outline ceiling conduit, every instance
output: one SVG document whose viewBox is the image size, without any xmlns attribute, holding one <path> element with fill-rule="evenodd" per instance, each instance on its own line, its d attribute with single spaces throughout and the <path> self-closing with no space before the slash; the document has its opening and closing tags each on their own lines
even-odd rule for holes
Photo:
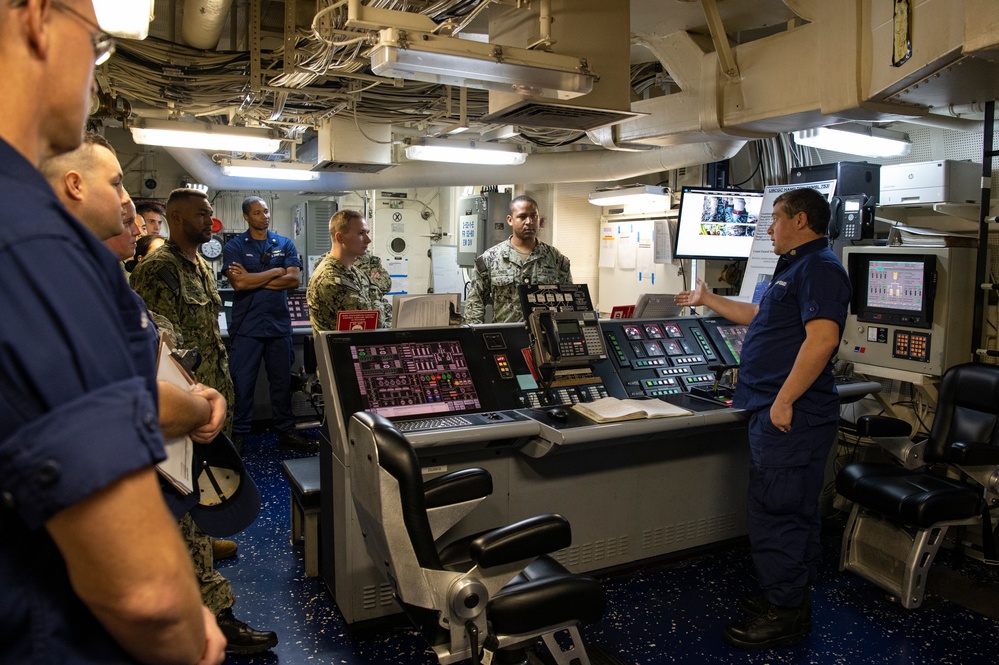
<svg viewBox="0 0 999 665">
<path fill-rule="evenodd" d="M 524 164 L 516 166 L 482 166 L 463 164 L 408 162 L 378 174 L 354 173 L 320 173 L 319 180 L 304 182 L 255 179 L 222 175 L 220 168 L 204 151 L 166 147 L 167 152 L 197 181 L 215 190 L 334 191 L 375 189 L 388 187 L 401 188 L 434 187 L 522 183 L 607 182 L 642 176 L 692 165 L 725 160 L 732 157 L 745 145 L 745 141 L 714 141 L 710 142 L 671 146 L 640 152 L 609 152 L 601 150 L 531 155 Z"/>
<path fill-rule="evenodd" d="M 191 47 L 206 50 L 216 49 L 232 4 L 232 0 L 184 0 L 181 35 L 182 41 Z"/>
</svg>

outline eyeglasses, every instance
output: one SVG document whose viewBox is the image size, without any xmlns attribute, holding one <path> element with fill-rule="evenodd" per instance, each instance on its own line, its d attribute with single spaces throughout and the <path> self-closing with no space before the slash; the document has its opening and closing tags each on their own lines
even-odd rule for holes
<svg viewBox="0 0 999 665">
<path fill-rule="evenodd" d="M 90 39 L 94 53 L 95 66 L 99 66 L 108 60 L 115 51 L 116 46 L 114 38 L 104 31 L 93 21 L 61 0 L 52 0 L 53 7 L 64 10 L 76 17 L 91 29 Z M 27 0 L 13 0 L 8 7 L 13 8 L 22 7 L 27 4 Z"/>
<path fill-rule="evenodd" d="M 260 258 L 260 262 L 262 266 L 268 266 L 271 260 L 272 256 L 272 249 L 268 249 L 262 254 Z"/>
</svg>

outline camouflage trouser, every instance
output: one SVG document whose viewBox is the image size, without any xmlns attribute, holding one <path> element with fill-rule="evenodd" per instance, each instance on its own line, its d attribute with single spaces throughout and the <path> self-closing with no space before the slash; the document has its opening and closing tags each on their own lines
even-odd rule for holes
<svg viewBox="0 0 999 665">
<path fill-rule="evenodd" d="M 189 514 L 185 514 L 179 523 L 180 530 L 191 554 L 203 602 L 214 615 L 222 610 L 231 607 L 235 602 L 233 590 L 230 582 L 214 569 L 213 550 L 210 537 L 198 528 Z"/>
</svg>

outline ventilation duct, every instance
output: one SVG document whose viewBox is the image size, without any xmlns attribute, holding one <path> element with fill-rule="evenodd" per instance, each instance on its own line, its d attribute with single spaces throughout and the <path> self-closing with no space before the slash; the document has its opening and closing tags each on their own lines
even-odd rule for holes
<svg viewBox="0 0 999 665">
<path fill-rule="evenodd" d="M 387 124 L 357 123 L 354 118 L 347 118 L 339 115 L 329 118 L 317 127 L 317 162 L 313 170 L 323 172 L 335 172 L 378 173 L 393 166 L 391 162 L 391 126 Z"/>
<path fill-rule="evenodd" d="M 518 183 L 604 182 L 634 178 L 691 165 L 720 161 L 733 157 L 746 143 L 741 141 L 715 141 L 675 146 L 639 152 L 612 152 L 593 150 L 531 155 L 524 164 L 515 166 L 488 166 L 440 163 L 430 167 L 424 162 L 408 162 L 381 174 L 341 173 L 321 173 L 319 180 L 308 183 L 308 189 L 316 194 L 368 189 L 436 187 Z M 218 165 L 204 151 L 167 148 L 167 152 L 195 179 L 217 190 L 247 190 L 302 191 L 304 184 L 284 181 L 267 181 L 223 176 Z"/>
<path fill-rule="evenodd" d="M 585 65 L 597 78 L 590 93 L 564 101 L 544 97 L 494 91 L 489 91 L 489 114 L 481 119 L 492 124 L 509 124 L 534 128 L 547 128 L 586 131 L 617 124 L 641 114 L 631 113 L 630 70 L 630 9 L 628 0 L 547 0 L 540 3 L 540 17 L 532 12 L 493 4 L 489 10 L 489 43 L 526 49 L 549 41 L 551 52 L 573 55 L 585 60 Z"/>
</svg>

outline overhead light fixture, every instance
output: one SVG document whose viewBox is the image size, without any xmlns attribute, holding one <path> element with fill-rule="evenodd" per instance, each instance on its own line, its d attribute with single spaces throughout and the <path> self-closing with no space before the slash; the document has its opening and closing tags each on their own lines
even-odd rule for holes
<svg viewBox="0 0 999 665">
<path fill-rule="evenodd" d="M 892 157 L 908 155 L 911 149 L 911 142 L 907 134 L 898 131 L 883 129 L 855 123 L 846 123 L 831 126 L 795 131 L 794 139 L 797 144 L 825 150 L 870 157 Z"/>
<path fill-rule="evenodd" d="M 148 36 L 149 25 L 154 17 L 154 0 L 92 0 L 98 24 L 106 32 L 116 37 L 143 40 Z"/>
<path fill-rule="evenodd" d="M 592 204 L 607 207 L 622 206 L 631 209 L 649 210 L 654 209 L 663 211 L 671 209 L 671 198 L 667 191 L 664 187 L 651 185 L 636 185 L 622 188 L 602 190 L 589 194 L 588 201 Z"/>
<path fill-rule="evenodd" d="M 423 138 L 423 139 L 409 139 L 405 152 L 407 159 L 414 160 L 490 165 L 519 165 L 525 161 L 527 154 L 521 146 L 517 145 L 492 143 L 470 140 L 462 140 Z"/>
<path fill-rule="evenodd" d="M 380 31 L 377 43 L 370 52 L 372 71 L 379 76 L 514 93 L 567 100 L 589 93 L 593 88 L 594 76 L 585 70 L 585 62 L 576 57 L 479 42 L 460 38 L 386 28 Z"/>
<path fill-rule="evenodd" d="M 221 168 L 222 174 L 227 176 L 277 180 L 286 180 L 301 181 L 318 180 L 320 173 L 311 170 L 312 167 L 308 164 L 281 162 L 269 162 L 254 160 L 227 159 L 222 161 Z"/>
<path fill-rule="evenodd" d="M 273 129 L 240 127 L 194 122 L 190 123 L 168 120 L 141 119 L 131 127 L 133 139 L 137 144 L 236 152 L 263 153 L 274 153 L 280 148 L 280 135 Z"/>
<path fill-rule="evenodd" d="M 182 179 L 181 184 L 181 188 L 192 189 L 204 193 L 208 193 L 208 186 L 191 180 Z"/>
</svg>

